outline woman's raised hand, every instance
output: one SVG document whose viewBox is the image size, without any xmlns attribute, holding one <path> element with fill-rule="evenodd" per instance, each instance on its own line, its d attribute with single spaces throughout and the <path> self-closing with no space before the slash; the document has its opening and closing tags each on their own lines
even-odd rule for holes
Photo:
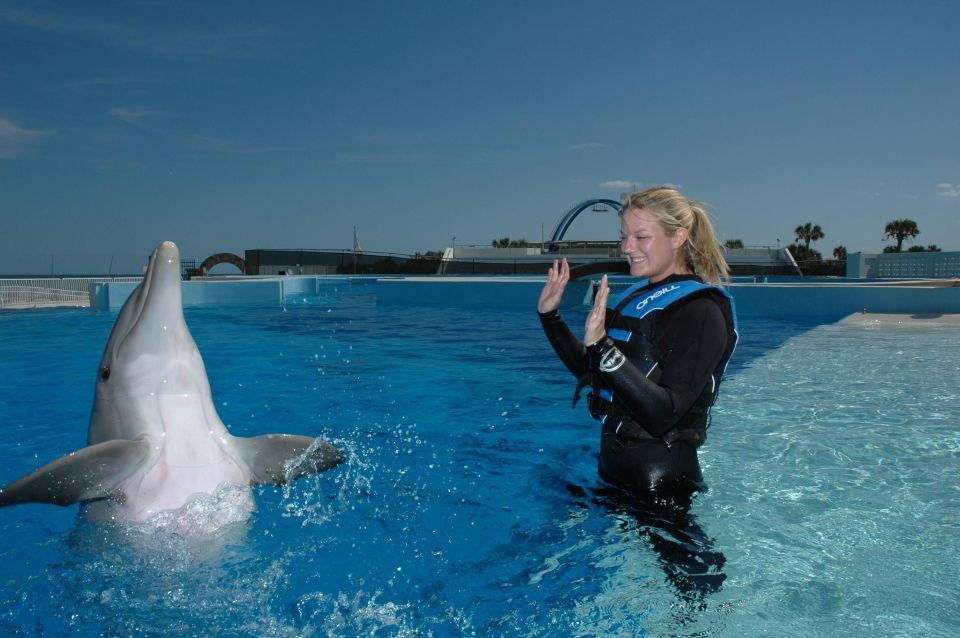
<svg viewBox="0 0 960 638">
<path fill-rule="evenodd" d="M 539 313 L 545 314 L 558 308 L 562 299 L 564 290 L 570 278 L 570 267 L 565 257 L 562 261 L 554 260 L 552 267 L 548 270 L 547 281 L 540 295 L 537 308 Z"/>
<path fill-rule="evenodd" d="M 585 324 L 584 341 L 584 345 L 591 345 L 597 343 L 606 336 L 605 319 L 609 289 L 607 275 L 603 275 L 601 280 L 600 287 L 595 297 L 592 309 L 588 316 Z"/>
</svg>

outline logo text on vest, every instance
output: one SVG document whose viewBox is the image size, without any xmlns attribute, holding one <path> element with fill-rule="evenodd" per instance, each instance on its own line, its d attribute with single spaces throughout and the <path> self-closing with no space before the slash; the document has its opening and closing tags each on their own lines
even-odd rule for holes
<svg viewBox="0 0 960 638">
<path fill-rule="evenodd" d="M 650 302 L 668 293 L 681 288 L 676 283 L 670 286 L 662 288 L 653 293 L 646 296 L 637 304 L 636 309 L 641 310 Z"/>
</svg>

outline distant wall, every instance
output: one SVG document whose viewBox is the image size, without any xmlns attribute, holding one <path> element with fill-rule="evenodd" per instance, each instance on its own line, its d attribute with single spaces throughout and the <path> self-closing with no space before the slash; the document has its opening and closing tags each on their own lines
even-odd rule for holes
<svg viewBox="0 0 960 638">
<path fill-rule="evenodd" d="M 194 280 L 181 282 L 181 292 L 184 306 L 219 305 L 240 305 L 263 304 L 278 305 L 282 303 L 282 285 L 279 280 L 250 279 L 246 280 Z M 119 310 L 138 284 L 134 283 L 95 283 L 90 286 L 90 307 L 100 310 Z"/>
<path fill-rule="evenodd" d="M 831 322 L 856 312 L 907 314 L 960 314 L 960 287 L 883 285 L 874 283 L 832 282 L 794 283 L 790 281 L 763 283 L 735 283 L 730 288 L 740 317 L 798 319 Z M 438 305 L 525 308 L 535 313 L 536 300 L 543 286 L 544 278 L 522 277 L 403 277 L 377 282 L 377 304 L 423 306 Z M 565 292 L 562 306 L 569 308 L 590 303 L 592 298 L 591 281 L 577 281 L 570 284 Z M 630 282 L 625 278 L 611 278 L 611 295 L 619 294 Z"/>
<path fill-rule="evenodd" d="M 279 275 L 392 274 L 396 273 L 417 274 L 434 274 L 440 269 L 439 255 L 431 257 L 416 255 L 412 256 L 389 253 L 356 252 L 345 250 L 293 249 L 254 249 L 245 251 L 245 261 L 249 273 L 259 275 Z"/>
<path fill-rule="evenodd" d="M 253 249 L 245 251 L 246 274 L 265 275 L 400 275 L 541 275 L 547 271 L 554 260 L 564 256 L 572 266 L 623 258 L 617 242 L 564 242 L 552 243 L 553 250 L 545 253 L 539 245 L 520 248 L 504 248 L 465 246 L 447 247 L 441 256 L 437 253 L 411 255 L 315 249 Z M 738 276 L 758 275 L 767 276 L 801 275 L 799 268 L 786 248 L 777 249 L 761 247 L 754 248 L 724 249 L 733 275 Z"/>
<path fill-rule="evenodd" d="M 487 307 L 520 309 L 535 312 L 536 302 L 544 283 L 545 277 L 470 277 L 448 276 L 394 277 L 289 276 L 264 278 L 250 277 L 201 279 L 182 282 L 183 306 L 222 305 L 279 305 L 318 294 L 331 286 L 368 285 L 373 287 L 378 305 Z M 960 288 L 944 282 L 919 282 L 909 285 L 903 283 L 857 282 L 835 280 L 810 283 L 772 280 L 766 283 L 735 283 L 730 288 L 741 317 L 808 319 L 830 322 L 856 312 L 907 314 L 960 314 Z M 137 283 L 92 283 L 90 291 L 90 307 L 103 310 L 118 310 L 133 291 Z M 580 280 L 569 283 L 563 299 L 564 308 L 581 307 L 592 302 L 595 282 Z M 611 279 L 612 294 L 618 294 L 633 280 L 618 276 Z"/>
<path fill-rule="evenodd" d="M 280 306 L 292 298 L 317 295 L 324 287 L 348 282 L 352 283 L 373 282 L 369 279 L 341 277 L 290 276 L 278 277 L 201 278 L 182 282 L 181 287 L 182 302 L 185 307 L 215 305 L 234 306 L 265 305 Z M 94 283 L 89 288 L 90 308 L 112 311 L 119 310 L 136 287 L 138 283 Z"/>
</svg>

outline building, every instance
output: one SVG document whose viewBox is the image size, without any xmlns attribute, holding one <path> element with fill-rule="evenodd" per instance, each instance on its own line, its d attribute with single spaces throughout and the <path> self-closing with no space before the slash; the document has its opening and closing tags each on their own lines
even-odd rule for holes
<svg viewBox="0 0 960 638">
<path fill-rule="evenodd" d="M 925 252 L 875 253 L 848 253 L 846 276 L 852 278 L 960 278 L 960 252 Z"/>
</svg>

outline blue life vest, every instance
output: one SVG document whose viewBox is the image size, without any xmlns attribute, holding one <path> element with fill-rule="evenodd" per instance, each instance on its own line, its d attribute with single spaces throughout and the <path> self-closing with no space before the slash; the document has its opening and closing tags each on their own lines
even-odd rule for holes
<svg viewBox="0 0 960 638">
<path fill-rule="evenodd" d="M 664 441 L 669 442 L 686 435 L 698 444 L 705 440 L 710 408 L 716 400 L 721 379 L 738 340 L 736 312 L 732 296 L 722 288 L 692 280 L 673 281 L 645 290 L 650 284 L 645 278 L 631 286 L 617 298 L 607 312 L 607 333 L 617 347 L 633 365 L 654 382 L 659 381 L 663 356 L 656 345 L 663 332 L 658 320 L 663 311 L 673 304 L 697 294 L 717 294 L 728 303 L 719 304 L 727 321 L 728 340 L 726 351 L 711 376 L 711 380 L 685 416 L 664 435 Z M 591 412 L 608 427 L 617 431 L 632 431 L 635 438 L 654 438 L 642 430 L 642 424 L 637 424 L 615 403 L 613 394 L 609 388 L 595 386 Z"/>
</svg>

